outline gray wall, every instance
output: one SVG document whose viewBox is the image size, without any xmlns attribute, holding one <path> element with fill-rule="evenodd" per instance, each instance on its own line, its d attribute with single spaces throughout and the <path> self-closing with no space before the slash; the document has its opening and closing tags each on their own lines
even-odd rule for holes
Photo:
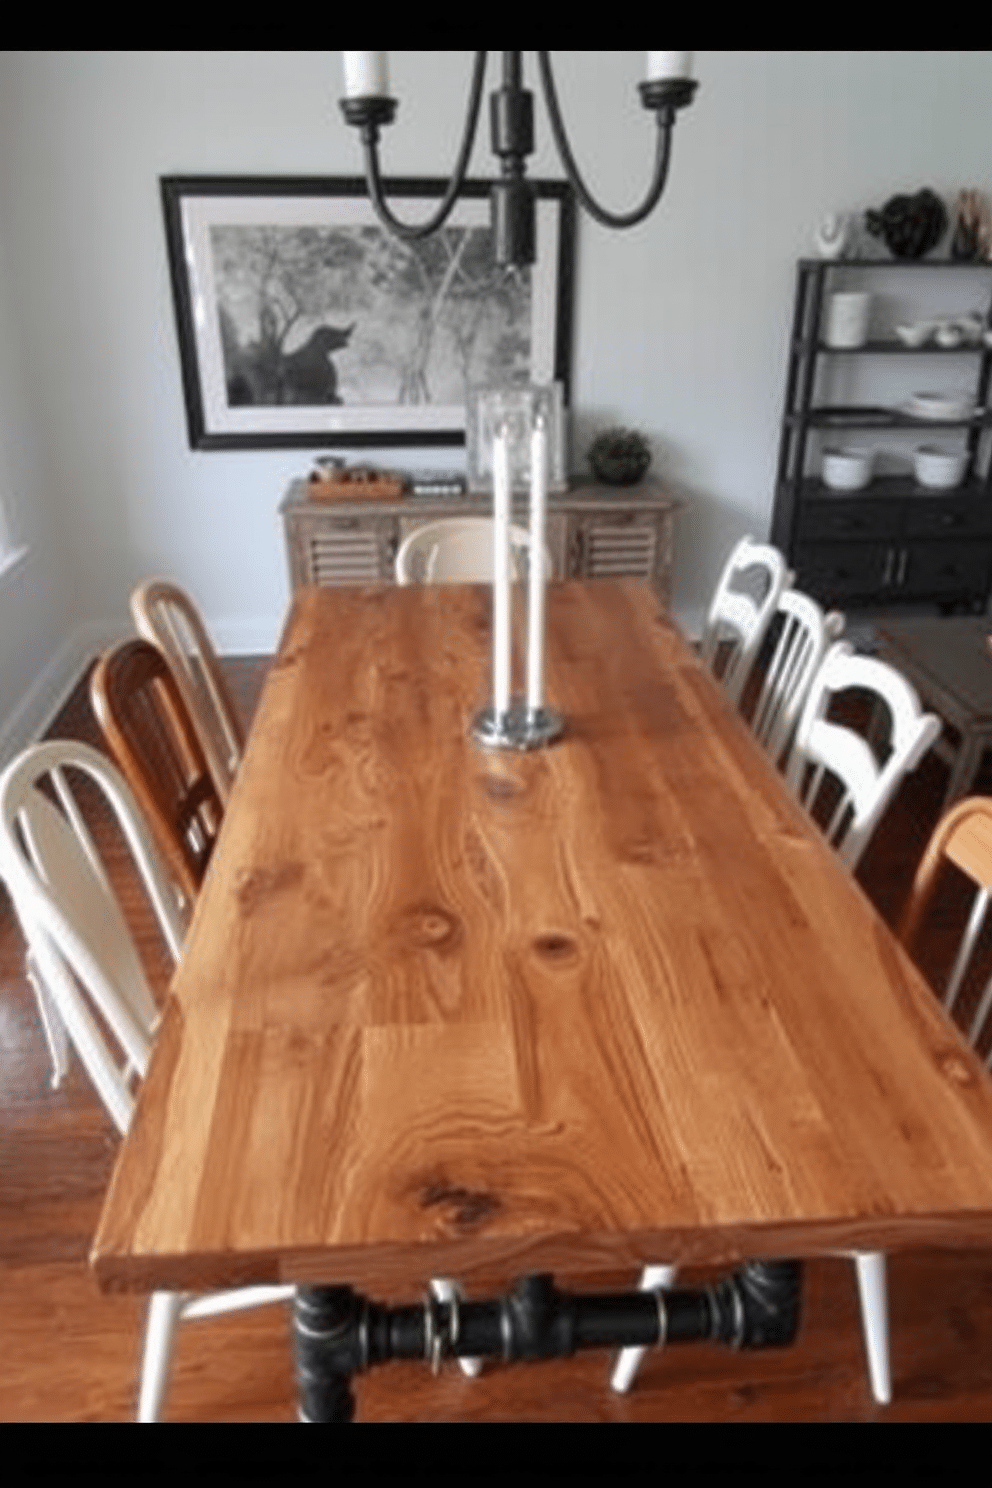
<svg viewBox="0 0 992 1488">
<path fill-rule="evenodd" d="M 198 453 L 188 449 L 157 184 L 160 174 L 355 174 L 359 146 L 339 117 L 339 53 L 0 53 L 0 496 L 28 556 L 0 579 L 0 753 L 32 731 L 88 652 L 123 627 L 131 585 L 154 571 L 173 576 L 194 594 L 222 648 L 245 651 L 273 647 L 289 595 L 277 506 L 288 481 L 305 468 L 306 452 Z M 768 532 L 795 258 L 810 251 L 812 227 L 829 210 L 862 210 L 896 191 L 931 185 L 951 201 L 962 184 L 990 188 L 988 101 L 992 88 L 992 53 L 778 53 L 698 53 L 699 95 L 677 126 L 672 171 L 664 202 L 647 223 L 622 235 L 579 220 L 573 388 L 575 464 L 594 430 L 619 420 L 643 428 L 655 444 L 657 470 L 681 486 L 686 502 L 676 530 L 674 605 L 681 622 L 694 629 L 727 547 L 743 532 Z M 616 208 L 638 195 L 648 174 L 653 128 L 634 101 L 643 53 L 560 53 L 559 91 L 589 183 Z M 452 157 L 468 75 L 467 53 L 397 53 L 391 58 L 400 119 L 385 140 L 386 169 L 397 174 L 441 174 Z M 533 174 L 560 175 L 541 104 Z M 490 173 L 485 134 L 476 146 L 474 174 Z"/>
</svg>

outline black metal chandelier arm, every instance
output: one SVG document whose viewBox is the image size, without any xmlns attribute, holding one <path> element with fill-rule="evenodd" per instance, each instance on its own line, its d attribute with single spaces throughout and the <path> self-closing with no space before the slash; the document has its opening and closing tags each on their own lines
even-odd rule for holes
<svg viewBox="0 0 992 1488">
<path fill-rule="evenodd" d="M 559 105 L 548 52 L 538 51 L 537 56 L 546 104 L 554 138 L 569 180 L 582 204 L 592 217 L 603 225 L 614 228 L 627 228 L 643 221 L 655 207 L 665 187 L 669 164 L 674 110 L 666 106 L 657 111 L 658 135 L 653 177 L 647 193 L 640 205 L 626 213 L 612 213 L 601 207 L 594 199 L 583 181 L 567 138 Z"/>
<path fill-rule="evenodd" d="M 379 218 L 396 236 L 406 241 L 423 239 L 438 230 L 448 218 L 462 187 L 474 143 L 480 110 L 482 90 L 488 52 L 482 51 L 475 54 L 467 117 L 461 145 L 449 183 L 443 198 L 435 213 L 424 224 L 406 224 L 397 219 L 387 203 L 378 158 L 376 143 L 378 130 L 374 128 L 362 131 L 367 180 L 370 197 Z"/>
</svg>

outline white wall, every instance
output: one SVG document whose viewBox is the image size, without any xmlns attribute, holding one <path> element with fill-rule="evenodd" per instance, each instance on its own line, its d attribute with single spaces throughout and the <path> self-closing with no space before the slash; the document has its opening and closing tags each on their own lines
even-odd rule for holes
<svg viewBox="0 0 992 1488">
<path fill-rule="evenodd" d="M 13 496 L 32 556 L 13 579 L 0 579 L 0 731 L 58 648 L 123 625 L 130 586 L 154 570 L 172 575 L 194 593 L 221 645 L 237 651 L 273 646 L 289 594 L 277 506 L 289 479 L 306 468 L 307 452 L 192 452 L 187 443 L 158 191 L 160 174 L 356 174 L 360 149 L 339 116 L 339 53 L 40 53 L 0 53 L 0 494 Z M 743 532 L 768 533 L 795 259 L 810 250 L 812 227 L 827 210 L 859 210 L 928 183 L 950 200 L 962 184 L 990 188 L 988 112 L 992 53 L 699 53 L 697 101 L 678 121 L 670 182 L 663 204 L 646 224 L 622 235 L 579 221 L 573 387 L 577 451 L 607 422 L 635 423 L 655 442 L 657 469 L 683 486 L 687 501 L 677 527 L 674 598 L 677 616 L 693 628 L 729 543 Z M 558 68 L 563 107 L 589 181 L 614 208 L 627 205 L 647 178 L 654 126 L 633 101 L 642 53 L 563 53 Z M 398 122 L 385 138 L 385 164 L 393 174 L 439 174 L 453 155 L 468 73 L 466 53 L 400 53 L 393 56 L 393 86 L 401 101 Z M 533 174 L 559 175 L 540 103 Z M 473 172 L 488 174 L 492 163 L 483 126 Z"/>
</svg>

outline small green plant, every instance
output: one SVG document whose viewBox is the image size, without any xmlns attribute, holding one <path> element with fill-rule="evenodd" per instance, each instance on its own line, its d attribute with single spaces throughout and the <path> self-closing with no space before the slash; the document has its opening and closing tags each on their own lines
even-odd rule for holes
<svg viewBox="0 0 992 1488">
<path fill-rule="evenodd" d="M 589 448 L 587 457 L 594 475 L 604 483 L 618 485 L 634 484 L 644 476 L 651 462 L 651 450 L 647 441 L 639 432 L 621 428 L 613 428 L 603 432 L 596 437 Z"/>
</svg>

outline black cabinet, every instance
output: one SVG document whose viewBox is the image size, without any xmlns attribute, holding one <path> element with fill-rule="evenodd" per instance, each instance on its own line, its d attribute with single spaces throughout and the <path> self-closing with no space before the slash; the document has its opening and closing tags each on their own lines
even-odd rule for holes
<svg viewBox="0 0 992 1488">
<path fill-rule="evenodd" d="M 932 343 L 910 349 L 892 334 L 854 348 L 832 348 L 823 339 L 829 292 L 857 288 L 889 277 L 905 299 L 915 271 L 936 270 L 947 282 L 947 314 L 977 307 L 956 304 L 956 269 L 979 276 L 986 327 L 992 326 L 992 266 L 925 260 L 801 260 L 798 267 L 771 536 L 795 568 L 798 584 L 827 605 L 888 606 L 901 603 L 933 603 L 945 609 L 982 609 L 992 587 L 992 461 L 989 457 L 989 390 L 992 350 L 985 342 L 946 349 Z M 819 457 L 824 441 L 877 444 L 879 430 L 913 431 L 917 443 L 960 441 L 968 459 L 962 484 L 952 492 L 934 493 L 917 484 L 912 473 L 881 475 L 857 493 L 836 493 L 819 476 Z M 834 401 L 833 388 L 846 386 L 849 367 L 837 358 L 874 358 L 877 369 L 888 357 L 926 359 L 928 382 L 975 388 L 975 413 L 947 423 L 910 416 L 899 402 Z"/>
</svg>

